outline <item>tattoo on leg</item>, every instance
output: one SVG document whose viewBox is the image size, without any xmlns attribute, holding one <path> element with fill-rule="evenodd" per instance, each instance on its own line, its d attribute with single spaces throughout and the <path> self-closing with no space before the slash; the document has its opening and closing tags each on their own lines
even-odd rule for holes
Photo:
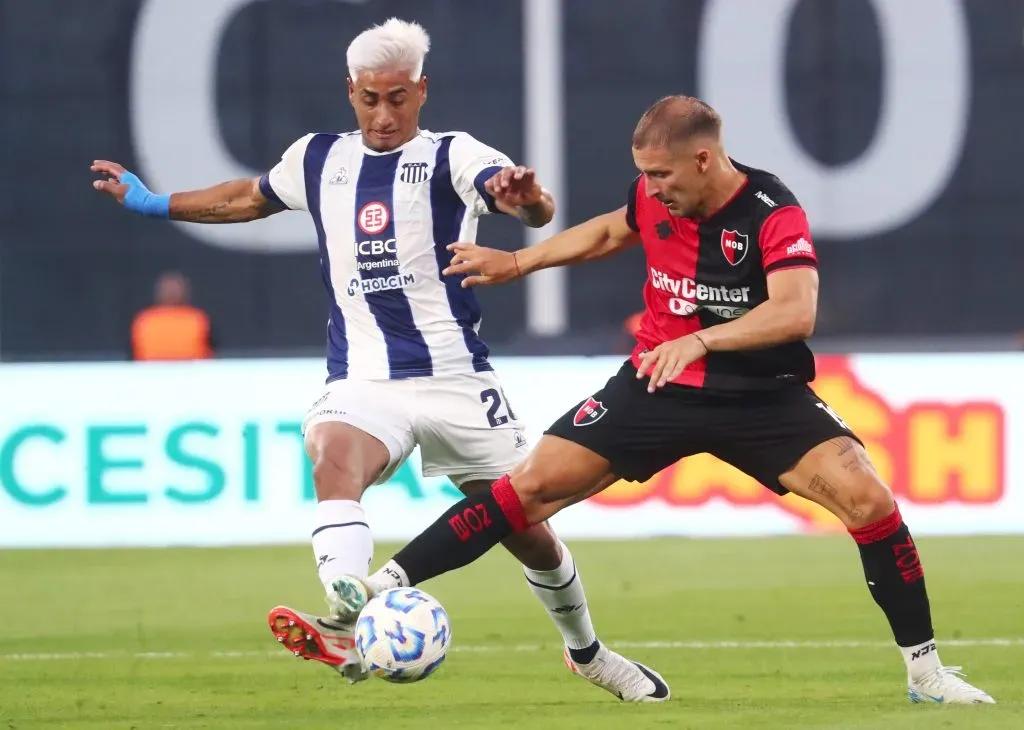
<svg viewBox="0 0 1024 730">
<path fill-rule="evenodd" d="M 873 473 L 873 467 L 869 459 L 863 451 L 855 451 L 853 457 L 843 462 L 843 466 L 847 471 L 852 472 L 862 471 L 866 473 Z"/>
<path fill-rule="evenodd" d="M 811 492 L 827 496 L 841 509 L 847 514 L 850 519 L 857 520 L 863 518 L 863 512 L 857 508 L 852 499 L 848 507 L 843 504 L 838 495 L 838 490 L 819 475 L 814 475 L 808 487 Z"/>
<path fill-rule="evenodd" d="M 834 500 L 836 499 L 836 490 L 825 480 L 819 475 L 814 475 L 809 485 L 809 490 L 815 493 L 828 496 Z"/>
<path fill-rule="evenodd" d="M 847 437 L 837 437 L 829 440 L 829 442 L 838 448 L 837 456 L 842 457 L 851 454 L 846 459 L 841 461 L 843 468 L 850 472 L 854 472 L 863 471 L 869 473 L 873 473 L 873 467 L 869 459 L 863 449 L 855 449 L 857 443 L 853 438 Z"/>
<path fill-rule="evenodd" d="M 855 441 L 851 438 L 847 437 L 837 437 L 829 440 L 839 448 L 838 455 L 843 456 L 852 449 L 853 449 Z"/>
</svg>

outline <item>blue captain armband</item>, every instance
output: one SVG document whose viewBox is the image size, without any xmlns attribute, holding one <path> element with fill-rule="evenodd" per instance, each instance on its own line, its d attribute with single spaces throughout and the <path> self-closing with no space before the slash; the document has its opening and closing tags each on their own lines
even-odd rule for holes
<svg viewBox="0 0 1024 730">
<path fill-rule="evenodd" d="M 120 182 L 129 186 L 123 201 L 125 207 L 134 212 L 149 217 L 169 219 L 169 204 L 170 194 L 158 195 L 152 193 L 136 175 L 127 171 L 120 176 Z"/>
</svg>

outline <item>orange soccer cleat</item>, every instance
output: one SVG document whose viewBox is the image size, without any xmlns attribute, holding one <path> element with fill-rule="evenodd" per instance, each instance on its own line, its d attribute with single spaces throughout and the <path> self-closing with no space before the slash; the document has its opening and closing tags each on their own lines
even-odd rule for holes
<svg viewBox="0 0 1024 730">
<path fill-rule="evenodd" d="M 300 612 L 285 606 L 276 606 L 268 613 L 268 624 L 277 641 L 287 650 L 297 657 L 320 662 L 329 666 L 353 683 L 367 679 L 368 675 L 356 650 L 352 627 L 341 623 L 333 619 Z"/>
</svg>

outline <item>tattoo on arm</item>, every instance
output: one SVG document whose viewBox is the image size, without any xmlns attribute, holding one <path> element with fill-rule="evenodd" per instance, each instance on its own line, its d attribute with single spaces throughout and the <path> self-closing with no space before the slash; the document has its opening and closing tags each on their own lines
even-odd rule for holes
<svg viewBox="0 0 1024 730">
<path fill-rule="evenodd" d="M 542 194 L 540 200 L 533 204 L 528 206 L 519 206 L 515 208 L 515 215 L 523 224 L 532 227 L 541 227 L 547 224 L 553 218 L 554 212 L 554 200 L 549 192 L 542 190 Z"/>
<path fill-rule="evenodd" d="M 522 223 L 531 227 L 539 227 L 546 223 L 547 212 L 542 202 L 532 206 L 522 206 L 518 208 L 518 216 Z"/>
<path fill-rule="evenodd" d="M 281 206 L 263 197 L 256 188 L 253 180 L 241 179 L 223 183 L 204 190 L 178 193 L 173 194 L 170 203 L 170 217 L 175 220 L 202 223 L 229 223 L 249 221 L 265 217 L 281 210 Z"/>
<path fill-rule="evenodd" d="M 230 217 L 225 214 L 229 212 L 230 206 L 229 202 L 221 202 L 200 208 L 180 210 L 179 214 L 182 218 L 191 221 L 204 223 L 229 222 Z"/>
</svg>

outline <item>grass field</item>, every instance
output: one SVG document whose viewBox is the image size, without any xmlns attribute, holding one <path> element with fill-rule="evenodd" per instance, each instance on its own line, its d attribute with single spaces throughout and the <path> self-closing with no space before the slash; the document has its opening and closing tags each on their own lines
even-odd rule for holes
<svg viewBox="0 0 1024 730">
<path fill-rule="evenodd" d="M 658 669 L 672 685 L 674 699 L 665 705 L 627 706 L 565 671 L 555 630 L 525 587 L 510 557 L 497 551 L 467 569 L 425 585 L 448 607 L 454 630 L 453 651 L 439 673 L 425 682 L 401 687 L 374 680 L 350 687 L 322 666 L 294 659 L 277 647 L 263 623 L 266 610 L 278 602 L 318 610 L 322 605 L 309 551 L 304 547 L 151 550 L 9 551 L 0 553 L 0 592 L 5 618 L 0 647 L 0 730 L 31 728 L 506 728 L 511 726 L 582 728 L 1024 728 L 1024 538 L 920 539 L 943 658 L 947 664 L 964 664 L 969 679 L 994 694 L 1000 705 L 967 707 L 913 706 L 906 703 L 903 664 L 888 639 L 888 629 L 865 589 L 853 544 L 838 537 L 749 540 L 578 542 L 572 544 L 603 640 Z M 392 553 L 386 544 L 376 551 L 381 559 Z"/>
</svg>

